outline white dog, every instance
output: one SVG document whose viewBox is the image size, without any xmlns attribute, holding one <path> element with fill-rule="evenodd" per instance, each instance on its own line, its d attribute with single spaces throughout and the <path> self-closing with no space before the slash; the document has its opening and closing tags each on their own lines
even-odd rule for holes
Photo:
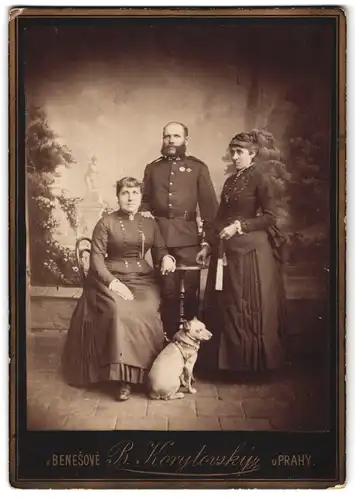
<svg viewBox="0 0 355 500">
<path fill-rule="evenodd" d="M 192 388 L 191 383 L 193 379 L 193 369 L 197 359 L 200 342 L 208 340 L 212 337 L 212 333 L 207 330 L 204 323 L 195 318 L 190 321 L 185 321 L 182 329 L 175 334 L 172 340 L 161 352 L 155 360 L 148 375 L 148 379 L 149 395 L 151 399 L 161 399 L 166 400 L 179 399 L 184 397 L 183 393 L 179 391 L 181 385 L 186 386 L 189 393 L 196 393 L 196 389 Z"/>
</svg>

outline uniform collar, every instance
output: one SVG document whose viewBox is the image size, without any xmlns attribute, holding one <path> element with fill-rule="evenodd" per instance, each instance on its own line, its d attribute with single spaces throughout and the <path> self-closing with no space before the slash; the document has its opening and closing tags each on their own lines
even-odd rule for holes
<svg viewBox="0 0 355 500">
<path fill-rule="evenodd" d="M 170 156 L 166 155 L 168 156 L 163 156 L 164 159 L 171 161 L 182 161 L 186 159 L 186 155 L 179 156 L 177 157 Z"/>
</svg>

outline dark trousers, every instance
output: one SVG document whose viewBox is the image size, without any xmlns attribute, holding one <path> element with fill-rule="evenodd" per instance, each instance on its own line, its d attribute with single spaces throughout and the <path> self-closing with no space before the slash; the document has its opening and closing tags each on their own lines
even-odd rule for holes
<svg viewBox="0 0 355 500">
<path fill-rule="evenodd" d="M 179 272 L 175 272 L 161 277 L 162 303 L 161 315 L 165 332 L 170 339 L 178 329 L 180 321 L 180 305 Z M 199 271 L 186 271 L 184 279 L 185 296 L 184 303 L 184 317 L 188 320 L 197 315 L 198 309 L 198 300 L 197 293 L 200 276 Z M 175 257 L 177 265 L 185 265 L 189 266 L 196 265 L 196 256 L 201 246 L 189 246 L 187 247 L 172 247 L 168 248 L 169 254 Z"/>
</svg>

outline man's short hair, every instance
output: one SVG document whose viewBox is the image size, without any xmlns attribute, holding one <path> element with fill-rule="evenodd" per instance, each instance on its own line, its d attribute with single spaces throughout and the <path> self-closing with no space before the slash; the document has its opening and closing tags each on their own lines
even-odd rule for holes
<svg viewBox="0 0 355 500">
<path fill-rule="evenodd" d="M 184 132 L 185 138 L 188 137 L 188 128 L 184 123 L 177 121 L 170 121 L 172 122 L 168 122 L 164 127 L 163 130 L 169 125 L 173 124 L 177 124 L 181 126 L 183 128 Z"/>
</svg>

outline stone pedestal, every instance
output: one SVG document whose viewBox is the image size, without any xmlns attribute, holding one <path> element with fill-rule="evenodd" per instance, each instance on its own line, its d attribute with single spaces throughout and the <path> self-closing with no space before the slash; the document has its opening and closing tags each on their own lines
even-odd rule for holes
<svg viewBox="0 0 355 500">
<path fill-rule="evenodd" d="M 53 238 L 62 246 L 70 248 L 74 248 L 76 239 L 76 232 L 70 225 L 67 217 L 65 213 L 57 201 L 53 209 L 52 214 L 56 221 L 57 221 L 58 225 L 53 232 Z"/>
<path fill-rule="evenodd" d="M 103 212 L 105 206 L 101 199 L 98 192 L 90 192 L 77 207 L 78 221 L 77 237 L 87 237 L 91 238 L 93 230 L 96 224 L 100 218 Z"/>
</svg>

